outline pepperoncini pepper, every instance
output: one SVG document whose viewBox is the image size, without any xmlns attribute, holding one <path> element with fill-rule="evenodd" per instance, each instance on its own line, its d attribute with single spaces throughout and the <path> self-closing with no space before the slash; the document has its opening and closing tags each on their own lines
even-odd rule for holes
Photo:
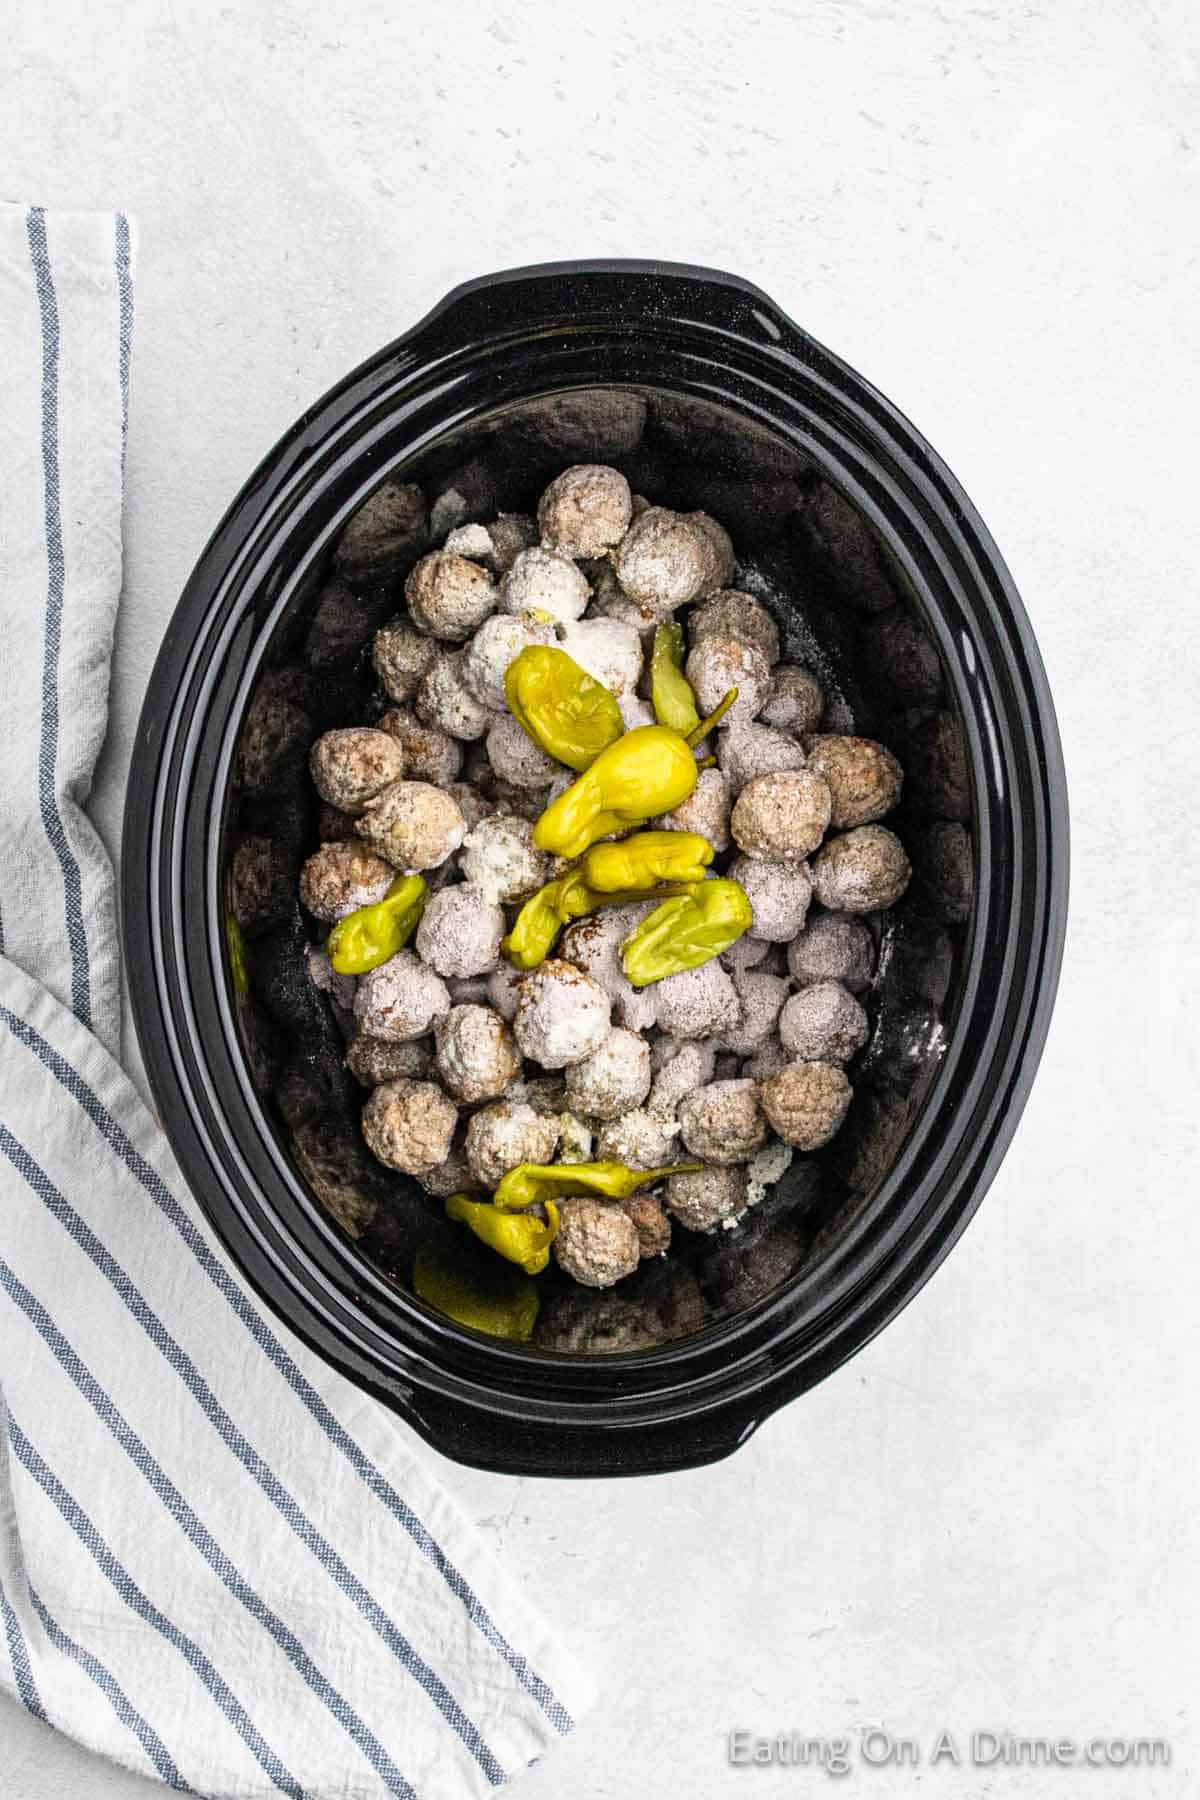
<svg viewBox="0 0 1200 1800">
<path fill-rule="evenodd" d="M 531 1336 L 539 1308 L 539 1295 L 535 1283 L 512 1264 L 490 1260 L 486 1269 L 475 1267 L 465 1269 L 444 1257 L 422 1249 L 415 1258 L 412 1275 L 414 1292 L 426 1303 L 453 1320 L 488 1335 L 525 1343 Z"/>
<path fill-rule="evenodd" d="M 647 886 L 618 891 L 602 891 L 589 885 L 586 879 L 585 860 L 560 877 L 542 887 L 524 903 L 509 934 L 502 940 L 502 950 L 512 964 L 520 969 L 532 969 L 547 957 L 564 925 L 602 906 L 622 904 L 648 898 L 663 898 L 685 890 L 677 884 L 652 882 Z"/>
<path fill-rule="evenodd" d="M 702 836 L 695 833 L 661 830 L 642 832 L 617 842 L 595 844 L 584 856 L 580 865 L 585 880 L 591 888 L 607 893 L 622 892 L 646 887 L 658 881 L 692 883 L 704 881 L 704 871 L 714 858 L 713 846 Z"/>
<path fill-rule="evenodd" d="M 516 1166 L 505 1174 L 494 1191 L 493 1204 L 498 1211 L 512 1213 L 539 1203 L 551 1210 L 555 1200 L 574 1195 L 596 1194 L 611 1199 L 624 1199 L 639 1188 L 661 1181 L 674 1174 L 693 1171 L 702 1167 L 700 1163 L 687 1163 L 645 1170 L 636 1170 L 618 1162 L 606 1161 L 590 1163 L 542 1165 L 527 1163 Z"/>
<path fill-rule="evenodd" d="M 696 884 L 687 895 L 666 900 L 642 921 L 622 946 L 622 963 L 627 979 L 637 988 L 707 963 L 739 939 L 754 921 L 751 903 L 741 886 L 733 880 L 717 879 Z"/>
<path fill-rule="evenodd" d="M 727 691 L 715 709 L 702 720 L 697 723 L 686 735 L 686 742 L 693 747 L 698 745 L 721 720 L 734 704 L 738 697 L 739 689 L 735 686 Z M 706 757 L 705 765 L 714 760 Z"/>
<path fill-rule="evenodd" d="M 235 916 L 231 910 L 226 916 L 226 937 L 231 976 L 235 992 L 240 998 L 245 998 L 250 988 L 245 941 Z"/>
<path fill-rule="evenodd" d="M 676 731 L 686 739 L 701 722 L 693 690 L 683 674 L 684 638 L 682 626 L 676 623 L 660 624 L 655 631 L 651 656 L 651 699 L 655 716 L 659 723 Z"/>
<path fill-rule="evenodd" d="M 367 973 L 392 957 L 408 942 L 420 919 L 427 896 L 427 885 L 420 875 L 400 876 L 393 882 L 382 900 L 354 911 L 337 923 L 329 934 L 326 947 L 332 966 L 337 973 L 351 975 Z"/>
<path fill-rule="evenodd" d="M 515 1264 L 530 1276 L 538 1274 L 548 1265 L 550 1246 L 558 1230 L 558 1210 L 551 1200 L 544 1203 L 545 1220 L 531 1213 L 502 1210 L 491 1202 L 478 1200 L 464 1193 L 450 1195 L 446 1202 L 446 1214 L 450 1219 L 467 1224 L 477 1238 L 500 1256 Z"/>
<path fill-rule="evenodd" d="M 578 665 L 564 650 L 548 646 L 528 646 L 518 654 L 506 671 L 504 686 L 509 708 L 528 736 L 551 756 L 580 772 L 586 770 L 599 754 L 623 734 L 624 724 L 614 695 Z"/>
<path fill-rule="evenodd" d="M 564 793 L 550 805 L 534 825 L 534 845 L 547 852 L 575 858 L 597 840 L 676 807 L 693 792 L 697 778 L 696 762 L 682 736 L 665 726 L 640 726 L 611 743 Z"/>
</svg>

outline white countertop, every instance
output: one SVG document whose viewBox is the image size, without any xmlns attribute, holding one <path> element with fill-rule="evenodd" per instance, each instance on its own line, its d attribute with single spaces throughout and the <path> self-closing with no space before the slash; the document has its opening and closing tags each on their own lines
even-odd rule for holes
<svg viewBox="0 0 1200 1800">
<path fill-rule="evenodd" d="M 748 276 L 897 400 L 945 456 L 983 512 L 1026 598 L 1058 702 L 1073 796 L 1073 910 L 1062 989 L 1046 1058 L 1018 1138 L 978 1218 L 931 1285 L 867 1351 L 715 1469 L 624 1484 L 519 1482 L 442 1466 L 445 1479 L 598 1670 L 604 1697 L 575 1739 L 517 1785 L 523 1800 L 822 1792 L 821 1774 L 728 1768 L 724 1734 L 738 1727 L 829 1738 L 872 1722 L 922 1742 L 921 1792 L 958 1797 L 1194 1794 L 1198 1657 L 1195 1347 L 1200 1046 L 1197 507 L 1200 335 L 1197 77 L 1193 10 L 1186 0 L 915 6 L 888 0 L 756 5 L 403 5 L 18 3 L 0 73 L 5 197 L 135 212 L 140 230 L 127 519 L 128 580 L 117 640 L 112 730 L 97 784 L 96 818 L 114 852 L 140 693 L 176 595 L 213 522 L 257 459 L 311 398 L 462 279 L 501 266 L 579 256 L 651 256 L 725 267 Z M 1169 1738 L 1172 1766 L 1158 1772 L 928 1767 L 938 1729 Z M 145 1784 L 100 1764 L 0 1701 L 0 1794 L 7 1800 L 134 1800 Z M 854 1764 L 851 1790 L 875 1797 L 913 1793 L 912 1772 Z"/>
</svg>

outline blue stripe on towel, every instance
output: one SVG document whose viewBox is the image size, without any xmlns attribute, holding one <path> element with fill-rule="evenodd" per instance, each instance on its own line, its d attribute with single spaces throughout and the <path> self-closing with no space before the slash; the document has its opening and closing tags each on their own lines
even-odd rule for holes
<svg viewBox="0 0 1200 1800">
<path fill-rule="evenodd" d="M 17 1616 L 0 1582 L 0 1614 L 3 1618 L 6 1638 L 14 1673 L 19 1698 L 29 1712 L 43 1721 L 46 1716 L 34 1676 L 27 1646 Z"/>
<path fill-rule="evenodd" d="M 115 223 L 115 261 L 118 290 L 118 350 L 121 405 L 122 463 L 123 468 L 128 426 L 129 394 L 133 320 L 133 298 L 130 227 L 126 215 L 117 213 Z"/>
<path fill-rule="evenodd" d="M 158 1735 L 128 1698 L 109 1670 L 90 1652 L 72 1639 L 53 1617 L 37 1593 L 30 1587 L 30 1599 L 50 1643 L 62 1654 L 78 1664 L 87 1674 L 109 1701 L 117 1718 L 136 1737 L 161 1780 L 173 1789 L 186 1792 L 191 1791 Z"/>
<path fill-rule="evenodd" d="M 44 830 L 60 866 L 64 892 L 65 923 L 72 964 L 72 1010 L 85 1026 L 92 1028 L 89 957 L 82 907 L 82 884 L 79 866 L 66 834 L 57 799 L 56 776 L 59 729 L 58 681 L 65 588 L 65 558 L 62 529 L 58 426 L 59 316 L 49 256 L 43 208 L 32 208 L 27 217 L 27 234 L 36 286 L 42 336 L 41 431 L 48 588 L 43 649 L 41 729 L 39 747 L 39 804 Z"/>
<path fill-rule="evenodd" d="M 296 1800 L 305 1800 L 303 1789 L 263 1738 L 242 1705 L 203 1651 L 145 1596 L 109 1548 L 79 1504 L 45 1462 L 9 1411 L 7 1432 L 15 1455 L 52 1501 L 123 1601 L 182 1655 L 278 1789 Z"/>
<path fill-rule="evenodd" d="M 201 1267 L 333 1444 L 342 1452 L 365 1485 L 388 1509 L 439 1572 L 476 1626 L 560 1733 L 567 1734 L 575 1728 L 572 1717 L 547 1684 L 504 1637 L 479 1598 L 424 1525 L 340 1423 L 217 1256 L 174 1195 L 79 1074 L 33 1027 L 1 1005 L 0 1020 L 43 1064 L 92 1121 L 97 1130 L 183 1237 Z"/>
</svg>

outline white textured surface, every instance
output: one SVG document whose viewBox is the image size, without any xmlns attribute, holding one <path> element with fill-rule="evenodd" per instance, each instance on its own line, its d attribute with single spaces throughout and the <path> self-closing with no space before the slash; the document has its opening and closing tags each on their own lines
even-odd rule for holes
<svg viewBox="0 0 1200 1800">
<path fill-rule="evenodd" d="M 921 1792 L 951 1796 L 1186 1796 L 1196 1792 L 1197 1584 L 1195 1344 L 1198 1035 L 1196 677 L 1200 662 L 1196 509 L 1200 336 L 1195 29 L 1189 0 L 925 6 L 828 0 L 799 5 L 383 5 L 30 4 L 9 8 L 0 89 L 6 197 L 136 211 L 141 245 L 129 467 L 128 578 L 98 819 L 114 849 L 139 697 L 175 595 L 223 503 L 303 405 L 462 278 L 502 265 L 582 255 L 656 255 L 742 271 L 899 401 L 947 458 L 992 526 L 1028 602 L 1058 699 L 1073 789 L 1074 909 L 1063 987 L 1045 1064 L 1018 1140 L 973 1227 L 929 1288 L 868 1351 L 716 1469 L 617 1487 L 509 1481 L 443 1467 L 449 1480 L 594 1659 L 607 1699 L 575 1741 L 524 1780 L 526 1800 L 821 1792 L 822 1776 L 728 1770 L 722 1734 L 736 1725 L 828 1735 L 874 1720 L 928 1742 L 936 1728 L 1169 1736 L 1174 1762 L 1159 1773 L 923 1769 Z M 131 1800 L 144 1789 L 0 1708 L 0 1791 L 6 1800 Z M 854 1767 L 852 1792 L 910 1795 L 913 1775 Z"/>
</svg>

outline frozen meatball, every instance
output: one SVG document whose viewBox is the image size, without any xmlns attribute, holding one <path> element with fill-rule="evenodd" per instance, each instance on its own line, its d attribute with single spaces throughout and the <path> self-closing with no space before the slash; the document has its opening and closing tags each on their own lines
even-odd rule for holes
<svg viewBox="0 0 1200 1800">
<path fill-rule="evenodd" d="M 598 1159 L 616 1161 L 636 1170 L 648 1170 L 669 1165 L 676 1159 L 674 1123 L 645 1109 L 635 1109 L 602 1124 L 596 1138 L 596 1154 Z"/>
<path fill-rule="evenodd" d="M 493 566 L 493 545 L 487 527 L 477 522 L 467 522 L 459 524 L 448 531 L 442 547 L 448 552 Z"/>
<path fill-rule="evenodd" d="M 374 669 L 388 697 L 399 705 L 407 704 L 415 696 L 422 680 L 438 655 L 437 647 L 428 637 L 418 631 L 405 619 L 396 617 L 376 633 L 373 645 L 372 658 Z"/>
<path fill-rule="evenodd" d="M 883 611 L 895 605 L 896 596 L 877 543 L 863 517 L 853 505 L 827 481 L 820 479 L 805 497 L 803 507 L 804 524 L 836 575 L 838 586 L 846 601 L 858 611 L 868 613 Z"/>
<path fill-rule="evenodd" d="M 855 993 L 869 986 L 874 972 L 875 955 L 874 940 L 870 930 L 861 920 L 834 912 L 819 912 L 814 915 L 804 929 L 788 946 L 788 970 L 801 987 L 824 981 L 836 981 Z"/>
<path fill-rule="evenodd" d="M 760 1105 L 773 1129 L 787 1143 L 803 1151 L 814 1151 L 830 1140 L 842 1125 L 852 1097 L 851 1085 L 841 1068 L 825 1062 L 793 1062 L 759 1084 Z"/>
<path fill-rule="evenodd" d="M 752 721 L 735 725 L 720 734 L 717 751 L 718 760 L 735 793 L 759 776 L 805 768 L 807 760 L 803 747 L 796 738 L 781 730 Z"/>
<path fill-rule="evenodd" d="M 974 895 L 973 854 L 970 837 L 964 826 L 955 822 L 935 821 L 918 833 L 914 856 L 922 887 L 938 916 L 948 923 L 962 923 L 970 916 Z"/>
<path fill-rule="evenodd" d="M 500 1096 L 519 1073 L 521 1059 L 510 1029 L 490 1007 L 475 1004 L 455 1005 L 435 1026 L 437 1049 L 436 1064 L 438 1074 L 447 1091 L 462 1103 L 472 1104 Z"/>
<path fill-rule="evenodd" d="M 777 1035 L 772 1033 L 743 1065 L 743 1075 L 761 1083 L 787 1066 L 791 1060 Z"/>
<path fill-rule="evenodd" d="M 428 1074 L 433 1059 L 427 1045 L 418 1041 L 394 1041 L 371 1036 L 360 1030 L 349 1042 L 345 1058 L 347 1068 L 363 1087 L 374 1087 L 400 1078 L 419 1079 Z"/>
<path fill-rule="evenodd" d="M 488 758 L 497 777 L 519 789 L 543 789 L 553 780 L 560 767 L 525 731 L 513 715 L 506 713 L 494 718 L 486 740 Z"/>
<path fill-rule="evenodd" d="M 351 727 L 327 732 L 315 742 L 310 753 L 310 769 L 314 785 L 323 800 L 352 815 L 360 812 L 387 786 L 402 779 L 408 771 L 402 746 L 385 731 L 362 727 Z"/>
<path fill-rule="evenodd" d="M 916 728 L 910 736 L 908 757 L 911 796 L 924 810 L 953 821 L 964 822 L 971 818 L 971 783 L 963 731 L 957 720 L 948 711 L 938 711 Z"/>
<path fill-rule="evenodd" d="M 792 1059 L 807 1062 L 845 1063 L 867 1042 L 868 1026 L 866 1013 L 856 998 L 837 982 L 824 981 L 812 984 L 789 998 L 779 1019 L 779 1037 Z"/>
<path fill-rule="evenodd" d="M 736 977 L 734 983 L 741 1005 L 741 1020 L 722 1031 L 719 1042 L 723 1049 L 741 1058 L 749 1057 L 772 1035 L 788 997 L 788 983 L 784 978 L 768 973 L 756 973 L 752 971 Z"/>
<path fill-rule="evenodd" d="M 768 956 L 770 947 L 768 943 L 747 933 L 722 954 L 721 960 L 735 980 L 740 974 L 758 966 Z M 773 865 L 755 865 L 754 868 L 768 868 Z M 738 879 L 732 872 L 735 864 L 730 869 L 730 878 Z"/>
<path fill-rule="evenodd" d="M 762 709 L 761 718 L 767 724 L 800 737 L 816 730 L 824 711 L 825 701 L 822 687 L 808 670 L 792 665 L 783 665 L 774 669 L 769 696 Z"/>
<path fill-rule="evenodd" d="M 600 556 L 622 539 L 630 523 L 632 499 L 628 481 L 617 469 L 599 464 L 577 464 L 566 469 L 550 483 L 540 498 L 537 515 L 543 547 L 573 558 Z"/>
<path fill-rule="evenodd" d="M 738 1012 L 738 999 L 731 978 L 718 961 L 713 960 L 696 968 L 672 975 L 654 984 L 652 991 L 659 1025 L 672 1036 L 683 1039 L 702 1038 L 716 1031 Z"/>
<path fill-rule="evenodd" d="M 686 1097 L 679 1105 L 678 1116 L 683 1142 L 692 1156 L 713 1164 L 735 1164 L 747 1162 L 767 1142 L 768 1126 L 759 1103 L 758 1090 L 754 1081 L 748 1079 L 716 1080 Z"/>
<path fill-rule="evenodd" d="M 635 1032 L 654 1025 L 657 1014 L 653 988 L 635 989 L 625 976 L 620 957 L 620 946 L 652 908 L 650 903 L 623 907 L 606 907 L 570 926 L 561 938 L 560 953 L 563 959 L 580 967 L 598 983 L 609 998 L 618 1023 Z"/>
<path fill-rule="evenodd" d="M 628 691 L 616 695 L 618 708 L 626 731 L 657 723 L 656 716 L 651 703 Z"/>
<path fill-rule="evenodd" d="M 735 1218 L 745 1210 L 747 1202 L 747 1178 L 744 1168 L 729 1166 L 709 1166 L 701 1169 L 671 1176 L 666 1185 L 666 1206 L 671 1215 L 687 1229 L 696 1232 L 712 1232 L 724 1219 Z"/>
<path fill-rule="evenodd" d="M 358 821 L 359 836 L 375 851 L 402 872 L 422 871 L 437 867 L 461 846 L 466 828 L 462 813 L 452 797 L 429 783 L 400 781 L 383 790 Z"/>
<path fill-rule="evenodd" d="M 526 972 L 515 968 L 503 958 L 486 979 L 487 1001 L 510 1024 L 516 1013 L 520 988 Z"/>
<path fill-rule="evenodd" d="M 708 567 L 698 592 L 701 597 L 712 595 L 727 587 L 734 577 L 736 562 L 731 538 L 723 526 L 707 512 L 697 511 L 686 515 L 687 522 L 699 530 L 705 538 L 708 556 Z M 647 502 L 639 510 L 646 510 Z"/>
<path fill-rule="evenodd" d="M 510 813 L 496 813 L 482 820 L 465 838 L 460 857 L 460 866 L 465 880 L 496 902 L 515 903 L 531 895 L 550 879 L 552 859 L 534 846 L 531 821 Z"/>
<path fill-rule="evenodd" d="M 370 1036 L 393 1041 L 404 1041 L 425 1036 L 438 1018 L 449 1011 L 451 998 L 444 982 L 411 951 L 402 950 L 358 980 L 353 1010 L 362 1030 Z"/>
<path fill-rule="evenodd" d="M 335 1008 L 347 1014 L 352 1008 L 357 985 L 355 976 L 339 973 L 333 969 L 330 959 L 317 944 L 309 944 L 305 952 L 305 960 L 309 980 L 317 990 L 328 994 Z"/>
<path fill-rule="evenodd" d="M 443 977 L 466 977 L 490 973 L 498 964 L 505 923 L 503 910 L 486 892 L 469 882 L 443 888 L 429 898 L 417 929 L 416 950 L 425 963 Z"/>
<path fill-rule="evenodd" d="M 769 666 L 758 650 L 735 639 L 711 635 L 704 638 L 689 651 L 684 672 L 694 692 L 701 717 L 706 716 L 717 708 L 729 690 L 736 687 L 739 695 L 720 722 L 722 729 L 728 730 L 753 721 L 769 692 L 770 676 Z"/>
<path fill-rule="evenodd" d="M 317 919 L 331 923 L 338 921 L 359 908 L 376 903 L 384 897 L 395 878 L 395 869 L 358 838 L 322 844 L 304 863 L 299 878 L 300 899 L 305 908 Z"/>
<path fill-rule="evenodd" d="M 249 936 L 277 922 L 290 910 L 293 891 L 289 862 L 271 838 L 256 834 L 241 839 L 230 864 L 230 902 L 235 919 L 243 934 Z"/>
<path fill-rule="evenodd" d="M 754 917 L 748 936 L 770 943 L 788 943 L 803 929 L 812 894 L 812 881 L 806 862 L 787 865 L 739 856 L 730 866 L 727 876 L 742 887 L 750 901 Z"/>
<path fill-rule="evenodd" d="M 434 726 L 456 739 L 470 741 L 484 737 L 494 719 L 495 713 L 480 702 L 466 685 L 463 675 L 463 652 L 451 654 L 439 653 L 422 678 L 417 690 L 415 708 L 418 718 L 427 725 Z"/>
<path fill-rule="evenodd" d="M 650 1112 L 669 1121 L 674 1119 L 679 1102 L 690 1093 L 710 1082 L 713 1078 L 715 1057 L 713 1045 L 709 1042 L 682 1041 L 662 1035 L 655 1043 L 652 1053 L 652 1066 L 655 1072 L 647 1107 Z"/>
<path fill-rule="evenodd" d="M 828 788 L 822 777 L 803 769 L 758 777 L 747 784 L 738 797 L 731 818 L 732 833 L 738 845 L 750 858 L 793 865 L 799 863 L 820 845 L 829 821 L 830 799 Z"/>
<path fill-rule="evenodd" d="M 301 702 L 301 695 L 283 679 L 291 672 L 280 671 L 277 678 L 265 677 L 247 711 L 237 747 L 237 774 L 245 793 L 260 797 L 272 794 L 301 767 L 313 734 L 312 724 Z"/>
<path fill-rule="evenodd" d="M 770 668 L 779 662 L 780 644 L 778 629 L 769 611 L 749 593 L 727 590 L 716 594 L 690 611 L 687 618 L 689 640 L 693 647 L 710 637 L 736 641 L 756 649 Z"/>
<path fill-rule="evenodd" d="M 821 905 L 832 911 L 863 913 L 887 909 L 896 903 L 905 892 L 911 876 L 911 865 L 901 842 L 888 828 L 872 823 L 847 832 L 826 842 L 814 860 L 812 868 L 815 895 Z"/>
<path fill-rule="evenodd" d="M 419 560 L 405 581 L 405 596 L 413 623 L 430 636 L 455 641 L 467 639 L 496 607 L 499 593 L 490 575 L 476 563 L 464 557 L 444 551 L 437 551 Z"/>
<path fill-rule="evenodd" d="M 612 553 L 613 567 L 622 588 L 636 602 L 660 620 L 697 596 L 710 578 L 713 568 L 713 545 L 707 527 L 690 518 L 661 507 L 651 506 L 634 519 L 627 533 Z"/>
<path fill-rule="evenodd" d="M 876 673 L 898 705 L 918 705 L 936 699 L 942 684 L 940 660 L 934 642 L 911 618 L 904 608 L 898 606 L 872 618 L 864 629 L 868 656 Z"/>
<path fill-rule="evenodd" d="M 447 977 L 447 984 L 453 1006 L 464 1004 L 488 1005 L 487 978 L 481 975 L 467 977 Z"/>
<path fill-rule="evenodd" d="M 478 788 L 465 780 L 448 784 L 446 791 L 455 801 L 463 815 L 468 833 L 486 817 L 490 816 L 494 809 L 492 801 L 479 792 Z"/>
<path fill-rule="evenodd" d="M 458 1118 L 457 1108 L 436 1083 L 399 1079 L 375 1087 L 366 1101 L 362 1116 L 362 1132 L 368 1146 L 381 1162 L 402 1172 L 416 1176 L 441 1164 L 449 1153 Z"/>
<path fill-rule="evenodd" d="M 661 828 L 699 834 L 706 839 L 718 854 L 730 847 L 729 819 L 731 805 L 729 783 L 721 769 L 710 768 L 700 771 L 692 794 L 670 813 L 654 822 Z"/>
<path fill-rule="evenodd" d="M 590 589 L 585 576 L 569 558 L 539 547 L 522 550 L 515 559 L 504 578 L 500 589 L 500 606 L 505 613 L 530 616 L 539 623 L 555 625 L 566 624 L 581 617 L 590 599 Z"/>
<path fill-rule="evenodd" d="M 880 818 L 892 809 L 899 800 L 903 776 L 899 762 L 883 745 L 869 739 L 853 736 L 817 736 L 809 745 L 808 766 L 824 778 L 831 795 L 830 825 L 839 830 L 864 825 Z"/>
<path fill-rule="evenodd" d="M 640 635 L 632 626 L 612 618 L 585 618 L 565 626 L 559 633 L 560 647 L 590 675 L 615 695 L 634 692 L 642 671 L 643 659 Z"/>
<path fill-rule="evenodd" d="M 556 1115 L 539 1113 L 526 1102 L 498 1101 L 483 1108 L 468 1120 L 464 1145 L 467 1163 L 475 1180 L 487 1191 L 492 1191 L 507 1172 L 523 1163 L 549 1164 L 554 1156 L 559 1139 L 559 1124 Z"/>
<path fill-rule="evenodd" d="M 339 572 L 353 579 L 368 580 L 389 574 L 426 541 L 427 514 L 424 496 L 419 486 L 390 479 L 382 483 L 354 514 L 340 536 L 334 554 L 334 564 Z"/>
<path fill-rule="evenodd" d="M 552 645 L 556 641 L 552 628 L 527 616 L 499 613 L 485 620 L 467 644 L 463 653 L 462 678 L 478 701 L 496 713 L 506 709 L 505 678 L 508 668 L 523 650 L 533 645 Z"/>
<path fill-rule="evenodd" d="M 651 1088 L 650 1048 L 639 1035 L 618 1027 L 589 1055 L 566 1070 L 566 1093 L 569 1104 L 578 1111 L 601 1120 L 610 1120 L 642 1104 Z"/>
<path fill-rule="evenodd" d="M 380 730 L 393 738 L 402 750 L 405 764 L 404 772 L 408 779 L 428 782 L 440 788 L 447 788 L 456 781 L 462 766 L 463 755 L 460 743 L 437 726 L 425 724 L 407 709 L 397 708 L 386 712 L 380 720 Z"/>
<path fill-rule="evenodd" d="M 425 1191 L 438 1198 L 444 1199 L 455 1193 L 478 1191 L 480 1185 L 470 1168 L 462 1144 L 456 1141 L 443 1163 L 422 1172 L 417 1178 Z"/>
<path fill-rule="evenodd" d="M 669 1247 L 671 1236 L 671 1226 L 660 1202 L 652 1194 L 639 1192 L 617 1203 L 632 1221 L 638 1234 L 639 1256 L 641 1260 L 663 1255 Z"/>
<path fill-rule="evenodd" d="M 558 959 L 549 959 L 527 974 L 519 994 L 514 1029 L 521 1052 L 547 1069 L 559 1069 L 581 1061 L 599 1046 L 610 1030 L 611 1002 L 601 986 L 579 968 Z"/>
<path fill-rule="evenodd" d="M 535 521 L 527 515 L 512 513 L 501 513 L 487 527 L 492 546 L 491 555 L 493 566 L 498 574 L 505 575 L 521 553 L 536 544 L 538 534 Z"/>
<path fill-rule="evenodd" d="M 585 1197 L 561 1201 L 559 1209 L 559 1229 L 554 1242 L 555 1259 L 564 1272 L 583 1286 L 606 1289 L 634 1271 L 640 1259 L 639 1235 L 634 1222 L 619 1206 Z"/>
</svg>

